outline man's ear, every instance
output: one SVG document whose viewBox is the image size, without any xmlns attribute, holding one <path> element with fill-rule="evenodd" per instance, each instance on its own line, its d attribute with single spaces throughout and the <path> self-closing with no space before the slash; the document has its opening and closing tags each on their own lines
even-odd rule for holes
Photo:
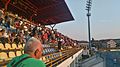
<svg viewBox="0 0 120 67">
<path fill-rule="evenodd" d="M 35 57 L 37 55 L 38 49 L 36 49 L 34 53 Z"/>
</svg>

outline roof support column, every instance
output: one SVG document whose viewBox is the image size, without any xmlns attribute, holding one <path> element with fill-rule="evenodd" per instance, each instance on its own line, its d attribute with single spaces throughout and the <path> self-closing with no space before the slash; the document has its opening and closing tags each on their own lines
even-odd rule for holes
<svg viewBox="0 0 120 67">
<path fill-rule="evenodd" d="M 52 31 L 56 25 L 55 23 L 52 27 L 52 25 L 49 26 L 52 28 Z"/>
</svg>

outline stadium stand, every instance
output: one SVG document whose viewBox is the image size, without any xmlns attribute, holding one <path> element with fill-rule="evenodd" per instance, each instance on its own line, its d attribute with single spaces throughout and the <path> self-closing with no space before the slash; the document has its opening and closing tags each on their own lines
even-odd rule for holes
<svg viewBox="0 0 120 67">
<path fill-rule="evenodd" d="M 55 66 L 63 61 L 69 57 L 70 57 L 79 50 L 81 50 L 77 48 L 71 49 L 67 47 L 66 49 L 66 46 L 72 46 L 73 48 L 75 41 L 60 33 L 55 30 L 51 30 L 51 29 L 42 25 L 30 24 L 30 22 L 28 21 L 22 21 L 25 20 L 17 17 L 11 17 L 11 15 L 14 16 L 14 15 L 8 12 L 7 11 L 7 15 L 5 14 L 6 15 L 2 14 L 5 16 L 0 17 L 3 20 L 0 20 L 1 25 L 0 26 L 0 31 L 1 29 L 0 34 L 1 34 L 0 39 L 0 66 L 1 66 L 5 67 L 8 62 L 9 64 L 9 61 L 13 58 L 17 56 L 21 56 L 19 55 L 24 54 L 24 51 L 23 51 L 25 43 L 30 37 L 35 37 L 39 39 L 43 44 L 43 48 L 44 48 L 43 52 L 43 56 L 40 59 L 44 61 L 45 62 L 47 66 Z M 18 23 L 19 21 L 20 25 L 23 25 L 24 28 L 22 28 L 22 26 L 18 27 L 16 25 L 17 21 Z M 58 42 L 62 42 L 60 43 L 61 48 L 58 47 Z M 11 22 L 8 24 L 8 23 L 10 20 Z M 7 27 L 10 26 L 10 28 Z M 7 23 L 8 25 L 6 25 Z M 27 26 L 27 30 L 26 28 Z M 71 51 L 72 49 L 72 53 Z"/>
</svg>

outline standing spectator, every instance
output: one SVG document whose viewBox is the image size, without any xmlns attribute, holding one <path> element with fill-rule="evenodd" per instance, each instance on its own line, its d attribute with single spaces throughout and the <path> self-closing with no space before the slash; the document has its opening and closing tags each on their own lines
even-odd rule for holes
<svg viewBox="0 0 120 67">
<path fill-rule="evenodd" d="M 48 40 L 48 34 L 45 32 L 43 35 L 43 43 L 46 44 Z"/>
<path fill-rule="evenodd" d="M 48 42 L 52 41 L 51 40 L 51 35 L 50 30 L 47 30 L 48 38 Z"/>
<path fill-rule="evenodd" d="M 47 43 L 48 35 L 45 30 L 45 27 L 42 31 L 42 36 L 43 44 L 46 44 Z"/>
<path fill-rule="evenodd" d="M 18 19 L 15 19 L 15 23 L 16 33 L 18 34 L 19 33 L 20 23 Z"/>
<path fill-rule="evenodd" d="M 53 39 L 57 39 L 55 38 L 55 34 L 53 30 L 50 32 L 52 32 L 51 35 Z"/>
<path fill-rule="evenodd" d="M 82 59 L 86 59 L 89 58 L 89 50 L 87 48 L 86 46 L 82 52 Z"/>
</svg>

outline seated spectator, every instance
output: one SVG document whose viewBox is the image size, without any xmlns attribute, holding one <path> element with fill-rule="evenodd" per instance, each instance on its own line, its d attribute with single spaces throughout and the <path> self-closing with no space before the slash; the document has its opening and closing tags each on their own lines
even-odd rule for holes
<svg viewBox="0 0 120 67">
<path fill-rule="evenodd" d="M 29 39 L 24 48 L 25 55 L 24 53 L 23 55 L 13 58 L 12 61 L 6 66 L 9 67 L 46 67 L 46 65 L 40 60 L 39 60 L 42 54 L 43 49 L 42 45 L 40 41 L 33 37 Z"/>
<path fill-rule="evenodd" d="M 24 39 L 24 35 L 21 31 L 20 33 L 20 45 L 21 43 L 23 47 Z"/>
<path fill-rule="evenodd" d="M 11 31 L 9 31 L 7 32 L 8 38 L 8 43 L 11 43 L 10 36 L 11 38 Z"/>
<path fill-rule="evenodd" d="M 18 34 L 14 40 L 14 41 L 17 46 L 17 48 L 20 42 L 20 35 Z"/>
<path fill-rule="evenodd" d="M 0 12 L 0 18 L 3 18 L 4 10 L 5 9 L 1 9 Z"/>
<path fill-rule="evenodd" d="M 10 34 L 9 35 L 10 44 L 12 45 L 14 42 L 15 37 L 16 33 L 14 32 L 13 32 Z"/>
<path fill-rule="evenodd" d="M 2 25 L 3 20 L 4 19 L 0 17 L 0 25 Z"/>
<path fill-rule="evenodd" d="M 7 32 L 10 31 L 10 21 L 9 21 L 5 23 L 5 26 L 7 30 Z"/>
<path fill-rule="evenodd" d="M 56 40 L 52 38 L 51 41 L 51 43 L 55 44 Z"/>
<path fill-rule="evenodd" d="M 4 48 L 7 48 L 5 47 L 6 41 L 6 33 L 4 29 L 2 29 L 1 32 L 2 36 L 0 38 L 1 43 L 3 44 Z"/>
</svg>

